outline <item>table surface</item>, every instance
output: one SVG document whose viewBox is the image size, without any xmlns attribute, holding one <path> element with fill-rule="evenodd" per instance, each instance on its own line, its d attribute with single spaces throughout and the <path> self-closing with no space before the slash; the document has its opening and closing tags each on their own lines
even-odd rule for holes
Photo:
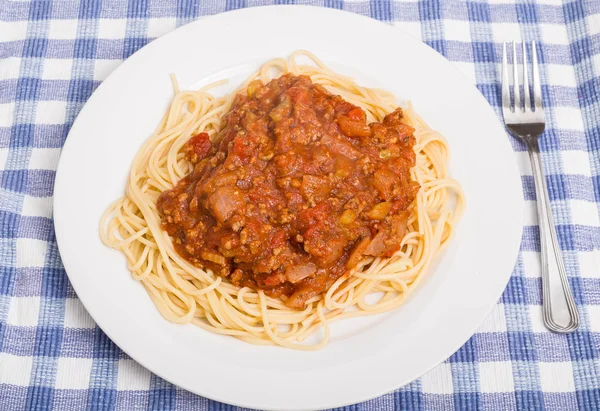
<svg viewBox="0 0 600 411">
<path fill-rule="evenodd" d="M 600 2 L 546 0 L 432 1 L 418 0 L 403 2 L 325 0 L 301 2 L 357 12 L 392 24 L 429 44 L 456 65 L 478 88 L 497 111 L 500 103 L 499 46 L 503 41 L 537 40 L 541 45 L 541 72 L 548 129 L 542 137 L 542 154 L 561 249 L 582 320 L 581 328 L 573 334 L 559 335 L 548 332 L 541 322 L 541 291 L 539 241 L 533 180 L 524 145 L 511 138 L 521 171 L 526 213 L 521 249 L 509 283 L 500 301 L 472 338 L 451 357 L 418 380 L 397 391 L 350 408 L 371 410 L 428 409 L 600 409 L 600 102 Z M 155 38 L 187 22 L 232 9 L 273 3 L 253 0 L 202 1 L 182 0 L 177 2 L 160 0 L 5 1 L 0 8 L 0 410 L 35 410 L 234 409 L 179 389 L 141 367 L 115 346 L 87 314 L 68 281 L 58 253 L 52 221 L 52 197 L 55 172 L 62 147 L 74 118 L 97 86 L 128 56 Z"/>
</svg>

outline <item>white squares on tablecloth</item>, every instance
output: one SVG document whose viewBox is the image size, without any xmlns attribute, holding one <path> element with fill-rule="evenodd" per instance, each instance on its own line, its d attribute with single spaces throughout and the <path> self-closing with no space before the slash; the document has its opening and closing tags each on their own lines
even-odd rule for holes
<svg viewBox="0 0 600 411">
<path fill-rule="evenodd" d="M 492 29 L 493 37 L 494 42 L 498 43 L 507 42 L 520 42 L 522 37 L 521 36 L 521 28 L 519 23 L 494 23 L 490 25 Z M 509 56 L 510 63 L 512 60 Z M 508 52 L 511 49 L 507 49 Z"/>
<path fill-rule="evenodd" d="M 21 66 L 21 58 L 17 57 L 8 57 L 4 59 L 0 65 L 0 79 L 13 79 L 18 78 Z"/>
<path fill-rule="evenodd" d="M 592 36 L 598 34 L 600 34 L 600 22 L 599 18 L 597 14 L 594 14 L 594 15 L 586 17 L 586 23 L 587 31 L 586 35 L 591 37 Z"/>
<path fill-rule="evenodd" d="M 64 124 L 66 120 L 67 101 L 38 101 L 36 109 L 36 118 L 35 120 L 36 124 Z"/>
<path fill-rule="evenodd" d="M 175 18 L 153 18 L 148 20 L 147 36 L 151 38 L 155 37 L 159 37 L 171 31 L 176 28 L 176 24 L 177 22 Z"/>
<path fill-rule="evenodd" d="M 10 354 L 4 352 L 0 352 L 0 383 L 21 386 L 28 386 L 30 381 L 31 372 L 33 363 L 33 357 L 27 356 L 18 356 Z"/>
<path fill-rule="evenodd" d="M 580 175 L 591 177 L 590 157 L 586 151 L 568 150 L 560 152 L 561 156 L 563 165 L 563 171 L 565 174 Z"/>
<path fill-rule="evenodd" d="M 515 0 L 488 0 L 488 3 L 491 4 L 514 4 L 515 2 Z"/>
<path fill-rule="evenodd" d="M 98 19 L 98 38 L 103 39 L 121 39 L 125 38 L 126 31 L 127 21 L 126 19 Z"/>
<path fill-rule="evenodd" d="M 12 125 L 13 121 L 14 110 L 15 106 L 14 102 L 9 103 L 1 104 L 0 105 L 0 127 L 9 127 Z"/>
<path fill-rule="evenodd" d="M 431 394 L 454 394 L 452 378 L 451 364 L 447 363 L 442 363 L 437 366 L 422 376 L 421 379 L 422 389 L 424 393 Z"/>
<path fill-rule="evenodd" d="M 119 359 L 118 374 L 117 389 L 121 391 L 128 390 L 149 390 L 151 375 L 149 371 L 134 361 L 129 359 Z"/>
<path fill-rule="evenodd" d="M 540 23 L 539 28 L 541 35 L 541 39 L 543 43 L 548 44 L 569 45 L 569 36 L 567 32 L 567 27 L 563 24 L 544 24 Z"/>
<path fill-rule="evenodd" d="M 8 316 L 8 324 L 19 326 L 37 326 L 38 322 L 40 307 L 40 297 L 11 297 Z"/>
<path fill-rule="evenodd" d="M 533 278 L 537 278 L 541 276 L 541 272 L 540 253 L 532 251 L 522 251 L 521 254 L 522 259 L 524 268 L 525 277 Z"/>
<path fill-rule="evenodd" d="M 95 323 L 80 301 L 79 299 L 67 298 L 65 305 L 65 309 L 64 328 L 95 328 Z"/>
<path fill-rule="evenodd" d="M 16 262 L 16 268 L 31 267 L 42 267 L 44 266 L 48 244 L 46 241 L 34 239 L 22 238 L 17 239 Z"/>
<path fill-rule="evenodd" d="M 50 21 L 50 25 L 48 35 L 48 39 L 73 40 L 77 37 L 78 19 L 54 19 Z"/>
<path fill-rule="evenodd" d="M 586 305 L 587 314 L 590 328 L 590 331 L 596 333 L 600 332 L 600 305 Z"/>
<path fill-rule="evenodd" d="M 556 127 L 566 130 L 584 131 L 584 126 L 581 112 L 579 108 L 571 107 L 562 107 L 558 106 L 554 108 L 554 116 L 556 123 Z"/>
<path fill-rule="evenodd" d="M 512 365 L 510 361 L 503 362 L 499 361 L 500 362 L 481 362 L 478 364 L 479 368 L 479 372 L 480 388 L 483 393 L 493 393 L 510 392 L 514 391 L 514 383 Z"/>
<path fill-rule="evenodd" d="M 45 59 L 43 64 L 42 79 L 47 80 L 70 80 L 72 71 L 73 59 L 50 59 Z"/>
<path fill-rule="evenodd" d="M 444 20 L 443 22 L 445 38 L 447 40 L 454 41 L 467 42 L 471 42 L 470 24 L 468 21 L 458 20 Z"/>
<path fill-rule="evenodd" d="M 537 206 L 537 202 L 532 200 L 527 200 L 523 202 L 524 213 L 524 217 L 523 224 L 526 226 L 531 226 L 538 225 Z"/>
<path fill-rule="evenodd" d="M 544 392 L 571 392 L 575 391 L 575 386 L 573 376 L 573 370 L 571 362 L 541 362 L 538 364 L 540 372 L 541 387 Z"/>
<path fill-rule="evenodd" d="M 595 55 L 592 58 L 592 60 L 594 67 L 596 73 L 600 72 L 600 53 Z"/>
<path fill-rule="evenodd" d="M 536 0 L 537 5 L 538 4 L 541 4 L 557 6 L 563 6 L 564 0 Z"/>
<path fill-rule="evenodd" d="M 52 197 L 37 197 L 26 195 L 23 201 L 22 212 L 21 214 L 24 216 L 30 216 L 50 218 L 52 217 L 53 203 Z"/>
<path fill-rule="evenodd" d="M 571 209 L 572 224 L 589 226 L 596 227 L 600 226 L 598 214 L 599 209 L 598 208 L 597 203 L 583 200 L 577 200 L 573 199 L 568 201 Z M 600 270 L 600 267 L 597 268 Z"/>
<path fill-rule="evenodd" d="M 21 21 L 16 21 L 12 22 L 6 21 L 0 21 L 0 33 L 2 33 L 2 41 L 6 42 L 13 41 L 21 41 L 27 38 L 28 21 L 26 20 Z"/>
<path fill-rule="evenodd" d="M 506 318 L 504 308 L 504 304 L 496 304 L 492 310 L 488 315 L 484 321 L 477 330 L 477 333 L 492 332 L 507 332 Z"/>
<path fill-rule="evenodd" d="M 452 61 L 452 65 L 458 68 L 461 73 L 467 77 L 468 81 L 472 84 L 476 84 L 477 82 L 476 74 L 475 70 L 475 66 L 473 63 Z"/>
<path fill-rule="evenodd" d="M 541 305 L 529 305 L 528 307 L 531 326 L 533 332 L 546 332 L 548 331 L 543 322 L 543 313 Z"/>
<path fill-rule="evenodd" d="M 56 170 L 59 160 L 61 152 L 61 148 L 33 148 L 32 150 L 28 169 L 41 169 Z"/>
<path fill-rule="evenodd" d="M 403 31 L 415 38 L 421 40 L 422 38 L 421 27 L 421 23 L 419 22 L 396 22 L 395 21 L 394 26 L 402 31 Z"/>
<path fill-rule="evenodd" d="M 579 269 L 580 277 L 591 278 L 600 278 L 600 250 L 596 250 L 592 251 L 582 251 L 578 253 Z"/>
<path fill-rule="evenodd" d="M 56 379 L 55 388 L 60 389 L 85 389 L 89 388 L 89 385 L 92 368 L 93 360 L 92 358 L 68 358 L 62 357 L 58 359 L 58 365 L 56 375 Z"/>
<path fill-rule="evenodd" d="M 548 77 L 548 83 L 554 86 L 562 86 L 574 88 L 577 86 L 576 81 L 575 72 L 573 67 L 568 65 L 551 64 L 547 64 L 546 69 Z"/>
<path fill-rule="evenodd" d="M 111 72 L 119 66 L 123 62 L 120 60 L 96 60 L 94 63 L 94 80 L 102 81 L 106 79 Z"/>
<path fill-rule="evenodd" d="M 6 167 L 7 159 L 8 161 L 9 148 L 0 148 L 0 169 L 4 170 Z"/>
</svg>

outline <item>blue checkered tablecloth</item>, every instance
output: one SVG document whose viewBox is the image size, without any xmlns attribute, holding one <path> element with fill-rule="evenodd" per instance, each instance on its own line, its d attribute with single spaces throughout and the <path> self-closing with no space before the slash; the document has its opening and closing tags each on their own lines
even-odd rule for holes
<svg viewBox="0 0 600 411">
<path fill-rule="evenodd" d="M 542 141 L 543 159 L 560 243 L 582 320 L 581 330 L 569 335 L 551 334 L 541 322 L 541 282 L 533 181 L 524 145 L 511 140 L 521 168 L 526 217 L 520 254 L 506 291 L 478 332 L 454 355 L 420 379 L 399 390 L 350 409 L 383 410 L 401 409 L 600 410 L 600 84 L 600 1 L 522 0 L 459 1 L 455 0 L 415 0 L 404 2 L 323 0 L 306 3 L 344 9 L 376 18 L 405 30 L 440 51 L 474 83 L 496 110 L 500 103 L 499 69 L 501 41 L 536 40 L 541 43 L 541 71 L 548 124 Z M 93 91 L 123 60 L 151 40 L 187 22 L 231 9 L 267 4 L 262 0 L 192 1 L 142 0 L 22 1 L 0 1 L 0 410 L 192 409 L 211 410 L 235 408 L 204 399 L 169 384 L 134 362 L 107 338 L 82 307 L 67 278 L 58 253 L 52 222 L 53 183 L 60 152 L 73 120 Z"/>
</svg>

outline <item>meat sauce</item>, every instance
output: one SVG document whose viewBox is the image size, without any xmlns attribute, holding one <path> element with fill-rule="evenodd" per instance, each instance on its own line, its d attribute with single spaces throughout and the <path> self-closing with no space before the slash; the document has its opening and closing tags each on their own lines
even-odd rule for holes
<svg viewBox="0 0 600 411">
<path fill-rule="evenodd" d="M 267 295 L 283 299 L 288 307 L 303 309 L 308 299 L 324 292 L 339 278 L 366 256 L 390 257 L 397 251 L 406 229 L 408 215 L 419 186 L 411 178 L 409 169 L 415 165 L 413 128 L 403 122 L 402 109 L 396 109 L 381 121 L 367 124 L 365 111 L 304 77 L 287 74 L 266 84 L 256 81 L 250 84 L 246 92 L 236 96 L 229 112 L 224 116 L 221 130 L 212 141 L 206 133 L 195 135 L 184 145 L 185 158 L 194 165 L 194 170 L 171 189 L 162 193 L 157 202 L 163 228 L 171 237 L 178 253 L 189 262 L 227 278 L 235 285 L 264 290 Z"/>
</svg>

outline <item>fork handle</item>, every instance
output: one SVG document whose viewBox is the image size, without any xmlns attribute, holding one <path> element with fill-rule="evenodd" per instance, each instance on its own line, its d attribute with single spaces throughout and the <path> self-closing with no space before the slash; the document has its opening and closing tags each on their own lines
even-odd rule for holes
<svg viewBox="0 0 600 411">
<path fill-rule="evenodd" d="M 528 148 L 536 190 L 541 249 L 542 292 L 543 300 L 543 319 L 546 326 L 549 330 L 559 333 L 567 333 L 576 330 L 579 326 L 579 315 L 568 280 L 557 238 L 547 187 L 542 166 L 540 153 L 537 139 L 530 139 Z"/>
</svg>

